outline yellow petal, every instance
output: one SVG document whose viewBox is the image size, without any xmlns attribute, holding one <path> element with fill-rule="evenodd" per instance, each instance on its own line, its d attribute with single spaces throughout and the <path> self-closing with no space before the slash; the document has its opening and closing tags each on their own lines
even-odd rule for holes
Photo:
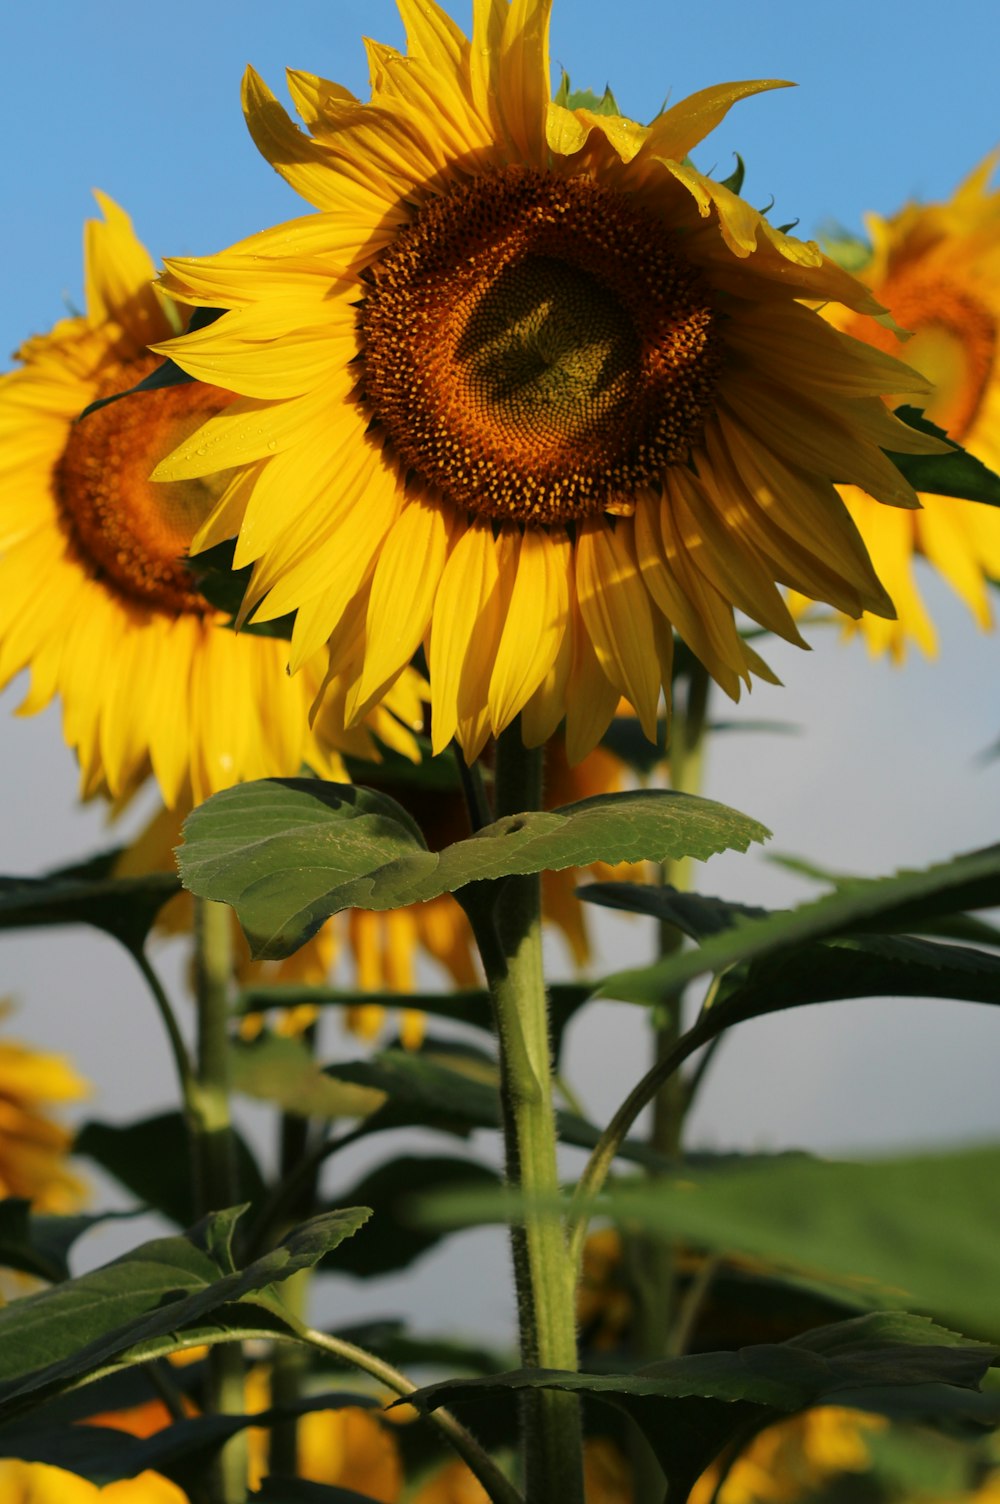
<svg viewBox="0 0 1000 1504">
<path fill-rule="evenodd" d="M 526 530 L 519 551 L 517 571 L 488 691 L 493 734 L 498 735 L 518 715 L 554 665 L 568 630 L 569 591 L 568 580 L 572 565 L 571 543 L 563 532 L 556 538 L 544 530 Z"/>
<path fill-rule="evenodd" d="M 576 585 L 580 610 L 604 674 L 633 703 L 646 735 L 655 741 L 660 684 L 660 668 L 656 652 L 649 597 L 635 558 L 632 524 L 622 518 L 614 528 L 604 522 L 584 524 L 578 531 L 576 550 Z"/>
<path fill-rule="evenodd" d="M 387 535 L 376 566 L 369 599 L 366 630 L 367 648 L 356 704 L 348 704 L 348 719 L 353 720 L 367 709 L 388 682 L 408 663 L 425 635 L 448 550 L 452 528 L 450 517 L 436 500 L 416 497 L 407 505 Z"/>
<path fill-rule="evenodd" d="M 732 106 L 743 99 L 764 91 L 795 86 L 784 80 L 754 80 L 717 85 L 695 92 L 656 118 L 650 127 L 646 145 L 648 151 L 680 162 L 708 134 L 717 127 Z"/>
<path fill-rule="evenodd" d="M 547 167 L 546 121 L 550 96 L 550 72 L 548 34 L 552 0 L 511 0 L 503 26 L 499 75 L 499 102 L 504 123 L 511 141 L 525 163 L 543 169 Z"/>
</svg>

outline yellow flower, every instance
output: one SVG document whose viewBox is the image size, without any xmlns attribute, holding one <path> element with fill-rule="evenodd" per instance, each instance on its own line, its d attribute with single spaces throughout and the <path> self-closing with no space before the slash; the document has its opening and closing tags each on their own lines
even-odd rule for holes
<svg viewBox="0 0 1000 1504">
<path fill-rule="evenodd" d="M 998 157 L 992 155 L 962 183 L 950 201 L 923 206 L 910 204 L 889 220 L 872 214 L 868 220 L 874 255 L 860 275 L 890 310 L 896 323 L 914 336 L 901 347 L 893 331 L 870 321 L 839 321 L 850 333 L 885 350 L 898 350 L 933 383 L 933 396 L 926 406 L 927 415 L 992 469 L 1000 469 L 1000 346 L 996 337 L 1000 315 L 1000 192 L 988 187 Z M 863 617 L 862 626 L 869 649 L 901 659 L 910 639 L 930 656 L 936 652 L 938 638 L 919 591 L 913 565 L 916 557 L 924 557 L 966 603 L 980 628 L 994 625 L 987 580 L 1000 578 L 1000 509 L 972 502 L 921 493 L 921 511 L 905 512 L 879 507 L 862 491 L 853 486 L 842 492 L 899 615 L 896 622 Z"/>
<path fill-rule="evenodd" d="M 180 444 L 155 474 L 171 486 L 234 471 L 192 546 L 197 550 L 238 534 L 236 566 L 255 564 L 244 608 L 264 620 L 296 610 L 293 668 L 327 643 L 331 669 L 350 683 L 343 705 L 349 724 L 378 702 L 422 642 L 430 669 L 435 750 L 457 736 L 469 760 L 521 712 L 526 742 L 540 745 L 565 716 L 572 762 L 594 747 L 624 693 L 652 737 L 661 689 L 669 687 L 673 626 L 731 695 L 765 667 L 734 627 L 734 605 L 793 642 L 800 640 L 775 580 L 853 614 L 893 612 L 831 479 L 851 480 L 891 505 L 914 506 L 915 496 L 881 450 L 927 448 L 883 407 L 882 393 L 926 389 L 909 367 L 834 330 L 806 304 L 834 300 L 865 314 L 879 309 L 869 291 L 807 244 L 784 235 L 727 188 L 695 171 L 686 158 L 735 101 L 774 83 L 721 84 L 670 108 L 648 127 L 550 101 L 547 0 L 480 0 L 469 41 L 433 0 L 399 0 L 409 53 L 370 42 L 371 103 L 313 74 L 290 72 L 289 89 L 308 132 L 298 129 L 252 70 L 245 80 L 248 127 L 265 157 L 318 212 L 262 232 L 211 258 L 170 260 L 164 288 L 181 302 L 230 310 L 201 331 L 156 345 L 194 376 L 220 383 L 239 398 Z"/>
<path fill-rule="evenodd" d="M 47 1465 L 5 1459 L 0 1461 L 0 1501 L 4 1504 L 187 1504 L 187 1496 L 177 1485 L 155 1472 L 145 1471 L 135 1477 L 100 1487 L 68 1471 Z M 87 1424 L 108 1427 L 140 1437 L 153 1435 L 171 1422 L 170 1414 L 161 1401 L 152 1401 L 122 1410 L 88 1417 Z"/>
<path fill-rule="evenodd" d="M 375 1410 L 352 1405 L 341 1409 L 308 1412 L 298 1420 L 298 1477 L 355 1491 L 382 1504 L 396 1504 L 402 1488 L 402 1468 L 398 1445 L 392 1430 Z M 248 1431 L 250 1488 L 258 1488 L 266 1470 L 269 1432 L 253 1427 Z M 266 1408 L 270 1402 L 270 1377 L 264 1369 L 251 1369 L 246 1380 L 246 1404 L 248 1414 Z"/>
<path fill-rule="evenodd" d="M 757 1436 L 737 1459 L 717 1496 L 718 1471 L 714 1465 L 701 1477 L 690 1494 L 689 1504 L 710 1504 L 718 1497 L 718 1504 L 797 1504 L 841 1473 L 864 1473 L 868 1468 L 870 1459 L 864 1433 L 885 1428 L 885 1418 L 836 1406 L 814 1408 L 772 1426 Z"/>
<path fill-rule="evenodd" d="M 0 1462 L 0 1501 L 4 1504 L 187 1504 L 187 1495 L 169 1480 L 149 1470 L 135 1477 L 100 1487 L 74 1474 L 52 1466 L 2 1458 Z"/>
<path fill-rule="evenodd" d="M 67 1170 L 65 1162 L 72 1144 L 73 1134 L 49 1115 L 51 1106 L 84 1098 L 90 1090 L 64 1057 L 42 1053 L 16 1041 L 0 1040 L 0 1196 L 26 1197 L 38 1211 L 65 1213 L 76 1209 L 83 1197 L 83 1184 Z"/>
<path fill-rule="evenodd" d="M 159 364 L 146 345 L 177 330 L 151 283 L 155 270 L 124 212 L 103 195 L 97 195 L 106 219 L 87 222 L 85 240 L 86 312 L 27 342 L 19 352 L 20 368 L 0 378 L 0 687 L 28 666 L 32 683 L 22 711 L 37 712 L 57 693 L 62 699 L 64 734 L 80 760 L 82 792 L 125 797 L 152 771 L 167 805 L 184 808 L 241 779 L 298 772 L 304 761 L 323 774 L 340 770 L 337 748 L 366 755 L 371 743 L 366 729 L 329 740 L 324 729 L 310 731 L 309 711 L 324 681 L 325 659 L 317 654 L 294 680 L 287 675 L 288 645 L 276 638 L 235 634 L 218 626 L 226 620 L 199 593 L 181 558 L 215 501 L 222 481 L 198 479 L 159 487 L 147 479 L 155 461 L 232 401 L 230 392 L 195 382 L 130 396 L 74 421 L 93 400 L 131 388 Z M 371 727 L 386 741 L 412 753 L 411 735 L 383 710 Z M 399 686 L 396 706 L 410 723 L 421 718 L 413 681 Z M 333 684 L 328 691 L 334 704 L 342 688 Z"/>
</svg>

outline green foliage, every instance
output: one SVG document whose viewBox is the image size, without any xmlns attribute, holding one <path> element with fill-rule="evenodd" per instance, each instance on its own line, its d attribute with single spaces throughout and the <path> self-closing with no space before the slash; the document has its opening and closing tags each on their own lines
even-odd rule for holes
<svg viewBox="0 0 1000 1504">
<path fill-rule="evenodd" d="M 606 861 L 668 860 L 690 855 L 702 860 L 723 849 L 743 849 L 768 834 L 757 822 L 711 801 L 660 790 L 599 796 L 549 812 L 536 811 L 503 819 L 437 853 L 428 850 L 416 825 L 398 804 L 375 790 L 296 779 L 268 779 L 227 789 L 211 798 L 187 818 L 179 861 L 183 884 L 198 895 L 234 906 L 255 957 L 281 957 L 298 950 L 330 915 L 352 906 L 382 911 L 457 891 L 474 882 Z"/>
<path fill-rule="evenodd" d="M 156 1239 L 89 1273 L 0 1308 L 0 1420 L 6 1420 L 85 1380 L 193 1345 L 281 1331 L 287 1326 L 282 1307 L 268 1287 L 312 1266 L 364 1224 L 370 1214 L 364 1207 L 326 1213 L 294 1228 L 278 1245 L 240 1271 L 232 1266 L 231 1245 L 240 1208 L 209 1215 L 186 1235 Z"/>
<path fill-rule="evenodd" d="M 376 1110 L 385 1099 L 380 1091 L 339 1081 L 324 1072 L 303 1040 L 264 1032 L 252 1041 L 234 1041 L 230 1054 L 230 1079 L 233 1090 L 280 1107 L 285 1112 L 298 1116 L 331 1119 L 363 1117 Z"/>
<path fill-rule="evenodd" d="M 74 1143 L 74 1154 L 88 1158 L 108 1173 L 143 1203 L 183 1228 L 197 1220 L 188 1129 L 181 1112 L 170 1112 L 124 1124 L 114 1124 L 93 1120 L 84 1123 Z M 234 1131 L 233 1136 L 238 1194 L 248 1203 L 257 1203 L 264 1194 L 264 1183 L 254 1157 L 242 1137 Z"/>
<path fill-rule="evenodd" d="M 634 884 L 593 884 L 578 891 L 585 901 L 663 917 L 700 941 L 698 949 L 679 952 L 645 968 L 617 973 L 601 982 L 598 994 L 649 1004 L 700 976 L 756 961 L 811 943 L 889 932 L 909 932 L 966 910 L 992 907 L 1000 903 L 1000 845 L 961 855 L 948 862 L 879 879 L 844 879 L 834 892 L 790 910 L 766 911 Z M 898 960 L 900 980 L 905 980 L 907 966 L 952 969 L 955 986 L 977 989 L 976 1001 L 1000 1002 L 1000 991 L 995 985 L 994 958 L 983 953 L 929 945 L 878 949 L 873 939 L 869 944 L 880 967 Z M 821 976 L 815 976 L 816 1001 L 825 1000 Z M 725 1013 L 725 1022 L 735 1022 L 743 1015 L 734 1010 Z M 983 978 L 980 998 L 974 977 Z"/>
<path fill-rule="evenodd" d="M 109 1212 L 90 1215 L 74 1215 L 66 1216 L 32 1213 L 30 1201 L 22 1198 L 9 1197 L 0 1200 L 0 1267 L 11 1269 L 50 1282 L 58 1282 L 69 1278 L 68 1254 L 79 1237 L 94 1227 L 110 1221 L 132 1217 L 134 1212 Z"/>
<path fill-rule="evenodd" d="M 916 491 L 969 500 L 996 506 L 1000 505 L 1000 477 L 967 451 L 944 431 L 924 416 L 922 410 L 905 404 L 896 410 L 896 415 L 909 426 L 943 440 L 951 447 L 951 453 L 932 455 L 920 455 L 889 452 L 889 457 Z"/>
<path fill-rule="evenodd" d="M 343 1195 L 347 1201 L 372 1207 L 374 1217 L 364 1238 L 339 1248 L 330 1267 L 366 1280 L 407 1267 L 439 1242 L 444 1231 L 415 1223 L 408 1213 L 413 1198 L 425 1190 L 496 1187 L 500 1182 L 497 1171 L 470 1159 L 439 1155 L 427 1156 L 399 1155 L 368 1172 Z"/>
<path fill-rule="evenodd" d="M 580 1374 L 528 1369 L 477 1379 L 449 1381 L 425 1387 L 412 1398 L 419 1407 L 460 1406 L 472 1400 L 543 1388 L 584 1394 L 624 1410 L 643 1431 L 662 1465 L 671 1492 L 683 1499 L 700 1474 L 729 1441 L 743 1431 L 816 1404 L 844 1404 L 892 1416 L 920 1414 L 927 1422 L 975 1432 L 1000 1423 L 1000 1397 L 981 1393 L 979 1388 L 996 1350 L 973 1345 L 919 1317 L 879 1313 L 824 1327 L 787 1342 L 664 1360 L 626 1374 Z"/>
<path fill-rule="evenodd" d="M 153 873 L 139 877 L 116 878 L 111 875 L 120 850 L 112 850 L 79 864 L 57 869 L 41 877 L 0 877 L 0 930 L 87 924 L 113 935 L 134 954 L 140 951 L 160 908 L 181 889 L 179 881 L 173 873 Z"/>
<path fill-rule="evenodd" d="M 795 1154 L 711 1169 L 686 1166 L 682 1179 L 615 1185 L 597 1205 L 621 1224 L 641 1227 L 710 1252 L 751 1257 L 858 1307 L 889 1306 L 919 1311 L 982 1340 L 1000 1342 L 1000 1293 L 996 1278 L 995 1235 L 1000 1164 L 1000 1146 L 872 1161 L 834 1163 Z"/>
<path fill-rule="evenodd" d="M 392 1048 L 368 1059 L 327 1066 L 327 1071 L 335 1080 L 383 1092 L 387 1100 L 356 1129 L 355 1137 L 394 1128 L 423 1127 L 465 1138 L 477 1129 L 495 1129 L 501 1125 L 495 1069 L 485 1078 L 481 1067 L 471 1074 L 433 1059 L 426 1049 L 418 1054 Z M 572 1112 L 557 1113 L 557 1129 L 562 1142 L 584 1148 L 592 1148 L 600 1137 L 598 1128 Z M 621 1158 L 653 1168 L 665 1168 L 666 1161 L 641 1140 L 627 1140 L 620 1150 Z"/>
<path fill-rule="evenodd" d="M 568 73 L 562 69 L 560 83 L 553 100 L 556 104 L 573 111 L 583 108 L 597 115 L 621 115 L 621 111 L 610 87 L 607 83 L 601 96 L 589 89 L 573 90 Z"/>
</svg>

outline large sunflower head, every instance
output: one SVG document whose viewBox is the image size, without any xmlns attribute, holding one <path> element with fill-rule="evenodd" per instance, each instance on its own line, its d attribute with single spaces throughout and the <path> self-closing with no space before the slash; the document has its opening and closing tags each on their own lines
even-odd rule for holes
<svg viewBox="0 0 1000 1504">
<path fill-rule="evenodd" d="M 264 156 L 317 211 L 201 260 L 170 260 L 164 286 L 179 301 L 229 310 L 197 334 L 158 344 L 192 374 L 227 387 L 238 399 L 177 448 L 155 473 L 168 484 L 237 470 L 193 546 L 238 534 L 236 564 L 255 564 L 244 608 L 262 620 L 296 609 L 295 662 L 324 645 L 349 687 L 342 707 L 349 723 L 377 703 L 422 642 L 430 669 L 435 748 L 457 736 L 469 759 L 520 713 L 526 741 L 541 743 L 564 717 L 572 760 L 595 745 L 624 693 L 652 737 L 676 628 L 731 695 L 764 667 L 734 626 L 734 607 L 793 641 L 800 639 L 775 582 L 829 601 L 850 615 L 893 612 L 833 482 L 852 480 L 889 505 L 916 506 L 914 494 L 882 452 L 926 447 L 886 411 L 883 393 L 923 393 L 927 383 L 897 359 L 830 328 L 808 305 L 835 299 L 863 316 L 880 310 L 867 288 L 689 164 L 688 154 L 739 99 L 775 83 L 722 84 L 670 108 L 649 127 L 550 98 L 549 0 L 498 0 L 476 5 L 470 40 L 432 0 L 400 0 L 408 53 L 370 42 L 371 102 L 311 73 L 288 74 L 301 130 L 252 71 L 243 95 L 249 127 Z"/>
<path fill-rule="evenodd" d="M 339 770 L 338 750 L 369 752 L 368 733 L 330 735 L 330 717 L 316 735 L 309 729 L 309 709 L 323 685 L 327 661 L 317 654 L 295 680 L 287 675 L 288 644 L 276 639 L 221 630 L 226 619 L 200 592 L 182 557 L 223 490 L 223 477 L 209 476 L 159 485 L 148 480 L 155 461 L 233 403 L 230 391 L 196 381 L 129 395 L 78 418 L 92 402 L 134 387 L 161 363 L 146 347 L 180 328 L 153 286 L 154 267 L 124 211 L 98 194 L 105 218 L 87 223 L 85 235 L 86 312 L 27 342 L 18 353 L 19 368 L 0 378 L 0 688 L 27 666 L 32 680 L 24 711 L 39 710 L 57 693 L 62 699 L 65 737 L 80 759 L 83 792 L 127 796 L 152 770 L 168 805 L 184 807 L 240 779 L 298 772 L 303 761 L 326 773 Z M 413 679 L 396 687 L 394 705 L 412 725 L 422 714 Z M 412 736 L 381 708 L 374 727 L 386 740 L 413 751 Z"/>
<path fill-rule="evenodd" d="M 932 386 L 924 405 L 929 417 L 993 470 L 1000 468 L 1000 191 L 989 187 L 999 157 L 994 152 L 960 186 L 949 201 L 926 205 L 910 204 L 891 218 L 868 216 L 873 255 L 859 274 L 910 337 L 903 346 L 891 327 L 869 320 L 837 315 L 839 326 L 885 351 L 901 350 Z M 878 507 L 861 489 L 845 487 L 844 498 L 899 613 L 896 622 L 863 617 L 864 634 L 872 651 L 902 658 L 909 640 L 931 655 L 936 651 L 937 635 L 920 593 L 912 564 L 921 556 L 951 585 L 983 629 L 993 626 L 988 581 L 1000 579 L 1000 509 L 973 502 L 921 493 L 921 510 L 907 513 Z"/>
</svg>

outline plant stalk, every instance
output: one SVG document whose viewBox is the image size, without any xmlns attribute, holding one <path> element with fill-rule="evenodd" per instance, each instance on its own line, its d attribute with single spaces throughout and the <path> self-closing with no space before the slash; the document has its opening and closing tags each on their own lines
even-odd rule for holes
<svg viewBox="0 0 1000 1504">
<path fill-rule="evenodd" d="M 227 906 L 210 901 L 195 899 L 195 960 L 197 1015 L 197 1062 L 191 1102 L 196 1196 L 202 1215 L 232 1206 L 239 1198 L 229 1096 L 229 996 L 232 966 L 231 917 Z M 209 1413 L 240 1414 L 244 1411 L 244 1369 L 240 1343 L 214 1346 L 209 1353 L 206 1406 Z M 245 1504 L 247 1485 L 247 1446 L 244 1432 L 225 1443 L 212 1470 L 209 1485 L 214 1504 Z"/>
<path fill-rule="evenodd" d="M 559 1192 L 557 1141 L 547 1003 L 542 963 L 540 879 L 537 875 L 511 877 L 488 892 L 468 897 L 468 907 L 491 994 L 499 1046 L 501 1107 L 508 1183 L 526 1198 L 523 1219 L 510 1228 L 523 1364 L 527 1366 L 575 1371 L 578 1365 L 575 1318 L 575 1264 L 570 1258 L 562 1222 L 550 1209 Z M 529 1504 L 559 1499 L 560 1504 L 583 1504 L 580 1407 L 575 1396 L 549 1391 L 528 1391 L 523 1398 L 525 1493 Z M 518 722 L 498 739 L 495 783 L 497 820 L 542 807 L 542 752 L 524 748 Z"/>
</svg>

